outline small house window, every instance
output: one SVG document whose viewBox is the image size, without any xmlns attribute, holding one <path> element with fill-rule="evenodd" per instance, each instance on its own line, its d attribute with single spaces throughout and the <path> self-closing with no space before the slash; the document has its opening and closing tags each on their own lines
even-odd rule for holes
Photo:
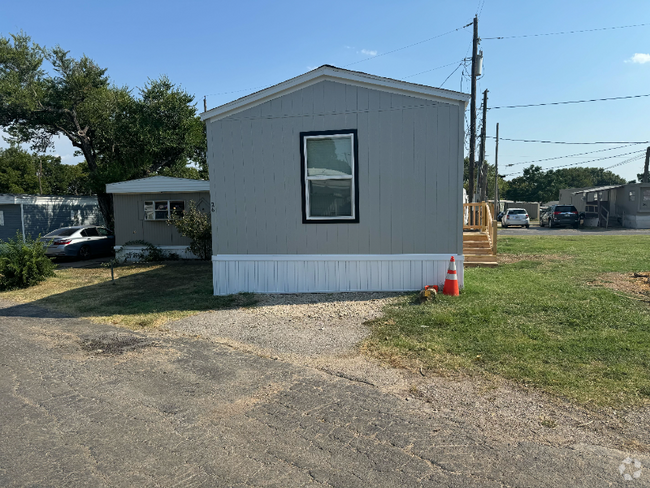
<svg viewBox="0 0 650 488">
<path fill-rule="evenodd" d="M 635 190 L 631 190 L 630 192 L 629 190 L 629 200 L 631 201 L 635 201 L 636 197 L 636 192 Z"/>
<path fill-rule="evenodd" d="M 176 201 L 164 200 L 162 201 L 145 201 L 144 206 L 145 220 L 168 220 L 172 214 L 179 215 L 183 213 L 184 209 L 184 201 Z"/>
<path fill-rule="evenodd" d="M 354 223 L 359 221 L 358 210 L 358 174 L 357 161 L 358 147 L 356 130 L 309 132 L 301 133 L 302 195 L 303 223 Z"/>
</svg>

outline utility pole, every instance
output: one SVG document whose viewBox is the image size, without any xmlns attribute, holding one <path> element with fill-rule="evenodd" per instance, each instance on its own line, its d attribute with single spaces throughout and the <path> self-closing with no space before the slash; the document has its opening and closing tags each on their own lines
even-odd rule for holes
<svg viewBox="0 0 650 488">
<path fill-rule="evenodd" d="M 479 156 L 479 161 L 477 166 L 479 170 L 479 195 L 480 201 L 487 201 L 487 165 L 485 161 L 486 126 L 487 102 L 487 96 L 488 90 L 486 89 L 483 93 L 483 99 L 482 122 Z"/>
<path fill-rule="evenodd" d="M 494 217 L 496 220 L 496 216 L 500 211 L 499 199 L 498 176 L 498 158 L 499 136 L 499 123 L 496 123 L 496 136 L 495 159 L 495 183 L 494 181 L 495 186 L 494 201 L 494 213 L 495 211 Z"/>
<path fill-rule="evenodd" d="M 478 41 L 478 19 L 475 15 L 473 22 L 473 45 L 472 56 L 471 79 L 471 92 L 470 115 L 470 137 L 469 160 L 469 177 L 468 194 L 470 203 L 474 203 L 474 195 L 475 191 L 474 186 L 475 174 L 474 176 L 475 158 L 476 132 L 476 80 Z"/>
<path fill-rule="evenodd" d="M 650 145 L 647 149 L 646 154 L 644 168 L 643 178 L 642 183 L 646 183 L 650 182 L 649 179 L 649 173 L 650 153 Z"/>
<path fill-rule="evenodd" d="M 204 96 L 203 102 L 204 108 L 204 112 L 207 112 L 207 96 Z"/>
<path fill-rule="evenodd" d="M 42 179 L 41 181 L 42 175 L 42 161 L 43 160 L 39 161 L 38 179 L 39 183 L 39 195 L 42 195 L 43 190 L 42 189 Z"/>
</svg>

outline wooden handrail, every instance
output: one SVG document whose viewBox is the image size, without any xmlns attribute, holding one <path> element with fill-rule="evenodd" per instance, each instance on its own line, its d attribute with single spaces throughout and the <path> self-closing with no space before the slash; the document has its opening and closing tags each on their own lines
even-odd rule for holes
<svg viewBox="0 0 650 488">
<path fill-rule="evenodd" d="M 488 238 L 493 254 L 496 255 L 497 249 L 497 225 L 494 219 L 489 205 L 485 202 L 478 202 L 474 203 L 463 203 L 463 230 L 476 231 L 487 234 Z"/>
</svg>

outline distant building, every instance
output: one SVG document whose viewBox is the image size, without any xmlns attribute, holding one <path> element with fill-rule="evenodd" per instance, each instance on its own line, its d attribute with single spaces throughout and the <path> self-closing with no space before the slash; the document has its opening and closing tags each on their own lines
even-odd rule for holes
<svg viewBox="0 0 650 488">
<path fill-rule="evenodd" d="M 191 240 L 180 235 L 175 226 L 166 224 L 172 213 L 189 209 L 189 202 L 194 200 L 199 210 L 209 213 L 210 194 L 208 181 L 158 176 L 107 184 L 106 192 L 113 195 L 115 244 L 116 258 L 121 258 L 141 252 L 147 247 L 141 243 L 133 243 L 133 241 L 142 241 L 150 243 L 164 251 L 177 254 L 184 258 L 197 258 L 187 250 Z"/>
<path fill-rule="evenodd" d="M 629 228 L 650 229 L 650 183 L 632 183 L 630 184 L 583 188 L 560 189 L 560 204 L 567 205 L 574 205 L 578 211 L 585 213 L 585 223 L 605 227 L 612 225 L 619 225 Z"/>
</svg>

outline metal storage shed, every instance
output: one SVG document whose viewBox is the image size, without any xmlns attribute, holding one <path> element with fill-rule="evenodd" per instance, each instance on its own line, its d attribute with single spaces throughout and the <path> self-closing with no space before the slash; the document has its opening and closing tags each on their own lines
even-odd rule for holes
<svg viewBox="0 0 650 488">
<path fill-rule="evenodd" d="M 5 240 L 16 236 L 16 232 L 35 238 L 62 227 L 80 225 L 100 225 L 102 220 L 98 205 L 97 198 L 93 196 L 44 196 L 21 194 L 0 194 L 0 240 Z"/>
<path fill-rule="evenodd" d="M 464 112 L 470 95 L 381 77 L 325 65 L 295 78 L 205 112 L 201 116 L 207 127 L 213 233 L 213 267 L 214 293 L 219 295 L 243 291 L 272 293 L 412 290 L 443 282 L 451 255 L 457 260 L 461 287 L 463 280 L 462 199 Z"/>
</svg>

